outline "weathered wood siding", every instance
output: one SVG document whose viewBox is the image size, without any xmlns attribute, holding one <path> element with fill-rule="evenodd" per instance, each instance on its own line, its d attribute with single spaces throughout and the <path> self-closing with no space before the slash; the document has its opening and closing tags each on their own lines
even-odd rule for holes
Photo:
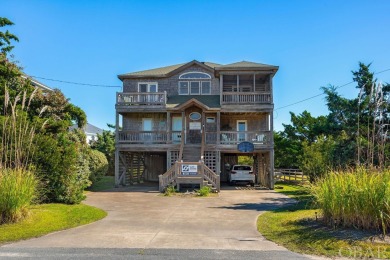
<svg viewBox="0 0 390 260">
<path fill-rule="evenodd" d="M 162 92 L 166 91 L 168 96 L 178 95 L 178 84 L 180 75 L 187 72 L 203 72 L 209 74 L 211 77 L 211 95 L 220 95 L 219 86 L 219 79 L 214 77 L 214 73 L 213 70 L 207 70 L 197 65 L 194 65 L 168 78 L 160 78 L 126 79 L 123 80 L 123 92 L 138 92 L 138 82 L 158 82 L 158 92 Z"/>
</svg>

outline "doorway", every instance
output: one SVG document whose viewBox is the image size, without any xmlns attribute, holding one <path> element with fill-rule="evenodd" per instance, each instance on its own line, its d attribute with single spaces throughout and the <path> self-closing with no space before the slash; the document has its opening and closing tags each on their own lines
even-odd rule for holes
<svg viewBox="0 0 390 260">
<path fill-rule="evenodd" d="M 237 141 L 240 142 L 246 141 L 247 137 L 246 139 L 247 133 L 246 135 L 247 127 L 247 120 L 237 120 Z"/>
<path fill-rule="evenodd" d="M 181 141 L 182 135 L 182 117 L 172 117 L 172 141 L 176 143 L 180 143 Z"/>
</svg>

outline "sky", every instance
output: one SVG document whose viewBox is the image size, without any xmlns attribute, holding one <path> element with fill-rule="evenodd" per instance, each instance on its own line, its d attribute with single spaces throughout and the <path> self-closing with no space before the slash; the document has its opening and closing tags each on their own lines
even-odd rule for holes
<svg viewBox="0 0 390 260">
<path fill-rule="evenodd" d="M 114 1 L 86 0 L 76 1 L 0 0 L 0 16 L 10 19 L 16 25 L 6 28 L 20 39 L 12 52 L 27 74 L 38 77 L 39 81 L 53 88 L 59 88 L 71 101 L 86 112 L 89 123 L 107 130 L 107 123 L 115 124 L 115 104 L 116 92 L 121 92 L 121 82 L 116 76 L 120 74 L 198 60 L 226 64 L 244 60 L 280 66 L 274 78 L 274 101 L 275 107 L 274 120 L 275 130 L 283 130 L 283 124 L 290 124 L 290 111 L 298 114 L 307 109 L 314 117 L 328 113 L 323 95 L 305 101 L 301 101 L 320 94 L 322 86 L 342 86 L 352 81 L 352 71 L 357 70 L 359 62 L 370 63 L 372 72 L 379 72 L 390 69 L 390 1 L 358 0 L 331 1 L 313 0 L 233 1 L 227 0 L 189 1 Z M 349 99 L 357 96 L 356 84 L 352 83 L 339 89 L 339 93 Z M 390 70 L 375 75 L 380 82 L 390 82 Z M 64 81 L 115 87 L 103 87 L 79 85 L 41 79 L 42 78 Z"/>
</svg>

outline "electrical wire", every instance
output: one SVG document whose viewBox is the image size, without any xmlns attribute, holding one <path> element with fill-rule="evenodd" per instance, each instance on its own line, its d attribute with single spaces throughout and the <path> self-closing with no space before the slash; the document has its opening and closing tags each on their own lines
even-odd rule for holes
<svg viewBox="0 0 390 260">
<path fill-rule="evenodd" d="M 77 85 L 87 86 L 96 87 L 116 88 L 122 88 L 122 86 L 108 85 L 95 84 L 83 83 L 68 81 L 61 80 L 55 79 L 46 78 L 37 76 L 33 76 L 29 75 L 29 77 L 51 81 L 57 82 L 70 84 Z"/>
<path fill-rule="evenodd" d="M 289 107 L 297 104 L 302 103 L 309 100 L 313 99 L 320 96 L 325 95 L 325 93 L 321 93 L 316 95 L 315 95 L 295 102 L 281 107 L 275 108 L 274 111 L 275 111 Z M 334 89 L 338 89 L 344 87 L 353 83 L 354 83 L 354 81 L 350 81 L 352 82 L 349 82 L 340 86 L 338 86 Z M 372 74 L 375 75 L 380 74 L 385 72 L 390 71 L 390 67 L 389 69 L 386 69 Z"/>
</svg>

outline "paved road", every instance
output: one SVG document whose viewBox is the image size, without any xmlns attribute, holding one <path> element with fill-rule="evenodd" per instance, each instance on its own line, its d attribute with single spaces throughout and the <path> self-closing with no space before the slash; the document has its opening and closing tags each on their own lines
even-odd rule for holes
<svg viewBox="0 0 390 260">
<path fill-rule="evenodd" d="M 0 259 L 19 257 L 32 258 L 36 257 L 69 259 L 74 258 L 113 258 L 156 259 L 162 257 L 169 259 L 197 258 L 212 259 L 307 259 L 309 258 L 291 252 L 267 240 L 256 231 L 256 217 L 263 212 L 293 201 L 281 194 L 266 190 L 246 190 L 231 188 L 223 191 L 216 197 L 199 198 L 189 197 L 163 197 L 152 187 L 132 187 L 109 192 L 89 193 L 86 203 L 106 210 L 109 214 L 105 219 L 88 225 L 60 232 L 53 233 L 42 237 L 6 245 L 0 248 Z"/>
</svg>

